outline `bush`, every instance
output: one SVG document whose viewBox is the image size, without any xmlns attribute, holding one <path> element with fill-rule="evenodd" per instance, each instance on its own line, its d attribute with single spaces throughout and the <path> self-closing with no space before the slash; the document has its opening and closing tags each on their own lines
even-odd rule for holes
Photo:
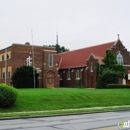
<svg viewBox="0 0 130 130">
<path fill-rule="evenodd" d="M 17 68 L 13 75 L 12 76 L 12 83 L 11 81 L 12 86 L 14 86 L 16 88 L 33 88 L 34 86 L 34 76 L 33 71 L 34 71 L 32 66 L 22 66 L 18 68 Z M 35 87 L 38 88 L 39 84 L 38 76 L 40 75 L 36 72 L 36 69 L 35 71 Z"/>
<path fill-rule="evenodd" d="M 101 73 L 103 74 L 99 74 L 98 77 L 97 84 L 97 88 L 106 88 L 106 85 L 109 84 L 117 84 L 118 82 L 118 78 L 115 73 L 115 72 L 107 68 L 108 69 L 106 69 Z"/>
<path fill-rule="evenodd" d="M 13 105 L 17 99 L 18 93 L 16 89 L 11 86 L 9 86 L 5 84 L 0 84 L 0 107 L 4 108 L 5 107 L 9 107 Z"/>
<path fill-rule="evenodd" d="M 130 85 L 117 84 L 108 84 L 107 83 L 106 88 L 110 89 L 115 88 L 130 88 Z"/>
</svg>

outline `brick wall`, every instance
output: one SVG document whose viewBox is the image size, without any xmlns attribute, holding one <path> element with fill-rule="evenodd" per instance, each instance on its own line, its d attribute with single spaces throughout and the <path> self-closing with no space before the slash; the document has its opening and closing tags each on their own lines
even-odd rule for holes
<svg viewBox="0 0 130 130">
<path fill-rule="evenodd" d="M 55 86 L 58 87 L 59 85 L 58 72 L 56 68 L 56 61 L 57 56 L 56 53 L 57 55 L 55 48 L 46 47 L 38 46 L 33 46 L 34 54 L 34 64 L 35 68 L 39 68 L 41 70 L 39 77 L 39 87 L 46 87 L 46 85 L 44 81 L 43 82 L 44 78 L 44 74 L 48 72 L 50 70 L 54 71 L 55 75 L 55 80 L 54 78 L 55 82 L 54 80 L 55 83 L 54 88 Z M 7 67 L 10 66 L 11 66 L 12 70 L 12 75 L 15 72 L 18 67 L 25 65 L 27 65 L 27 61 L 25 60 L 30 56 L 33 60 L 32 47 L 32 46 L 28 44 L 13 44 L 13 45 L 7 48 L 6 47 L 7 52 L 10 51 L 11 53 L 11 58 L 6 61 Z M 48 64 L 48 60 L 45 55 L 50 55 L 48 54 L 53 54 L 54 56 L 54 64 L 55 64 L 53 68 L 49 68 L 47 67 L 45 72 L 44 68 L 43 64 L 45 63 Z M 1 61 L 0 62 L 0 68 L 6 67 L 5 66 L 5 60 Z M 4 78 L 0 78 L 0 83 L 5 83 L 5 79 Z M 10 78 L 7 78 L 7 84 L 10 84 L 11 81 Z M 5 53 L 5 49 L 1 50 L 0 53 L 1 54 Z M 46 52 L 48 53 L 45 53 L 45 50 L 50 50 Z M 1 74 L 2 76 L 2 71 Z M 1 68 L 0 70 L 1 72 Z"/>
</svg>

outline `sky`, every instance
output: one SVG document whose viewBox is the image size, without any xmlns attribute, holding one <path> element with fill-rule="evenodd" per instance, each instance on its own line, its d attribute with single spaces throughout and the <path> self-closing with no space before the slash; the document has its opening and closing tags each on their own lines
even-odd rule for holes
<svg viewBox="0 0 130 130">
<path fill-rule="evenodd" d="M 56 45 L 56 36 L 58 31 L 58 43 L 59 45 L 69 49 L 69 50 L 73 50 L 95 45 L 109 42 L 118 40 L 117 34 L 119 34 L 120 39 L 129 52 L 130 50 L 130 0 L 0 0 L 0 49 L 3 49 L 15 43 L 25 44 L 26 42 L 30 42 L 30 44 L 37 45 Z"/>
</svg>

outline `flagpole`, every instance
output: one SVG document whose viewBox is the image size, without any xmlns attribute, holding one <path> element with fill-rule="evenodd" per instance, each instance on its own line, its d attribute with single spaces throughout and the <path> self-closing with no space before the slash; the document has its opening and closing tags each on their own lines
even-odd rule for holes
<svg viewBox="0 0 130 130">
<path fill-rule="evenodd" d="M 33 64 L 32 62 L 33 66 L 33 72 L 34 84 L 34 89 L 35 87 L 35 70 L 34 57 L 34 53 L 33 40 L 33 32 L 31 28 L 31 32 L 32 44 L 32 54 Z"/>
<path fill-rule="evenodd" d="M 6 79 L 7 67 L 7 49 L 5 49 L 5 85 L 6 83 Z"/>
</svg>

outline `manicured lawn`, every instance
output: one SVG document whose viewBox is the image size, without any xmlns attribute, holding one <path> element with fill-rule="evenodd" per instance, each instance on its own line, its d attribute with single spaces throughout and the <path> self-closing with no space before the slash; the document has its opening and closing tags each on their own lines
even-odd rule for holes
<svg viewBox="0 0 130 130">
<path fill-rule="evenodd" d="M 18 89 L 18 92 L 19 94 L 17 102 L 11 108 L 5 109 L 0 109 L 0 112 L 8 112 L 25 111 L 52 110 L 63 109 L 78 108 L 82 108 L 100 106 L 107 106 L 126 105 L 130 105 L 130 89 L 89 89 L 63 88 L 45 89 L 46 88 L 42 89 Z"/>
</svg>

